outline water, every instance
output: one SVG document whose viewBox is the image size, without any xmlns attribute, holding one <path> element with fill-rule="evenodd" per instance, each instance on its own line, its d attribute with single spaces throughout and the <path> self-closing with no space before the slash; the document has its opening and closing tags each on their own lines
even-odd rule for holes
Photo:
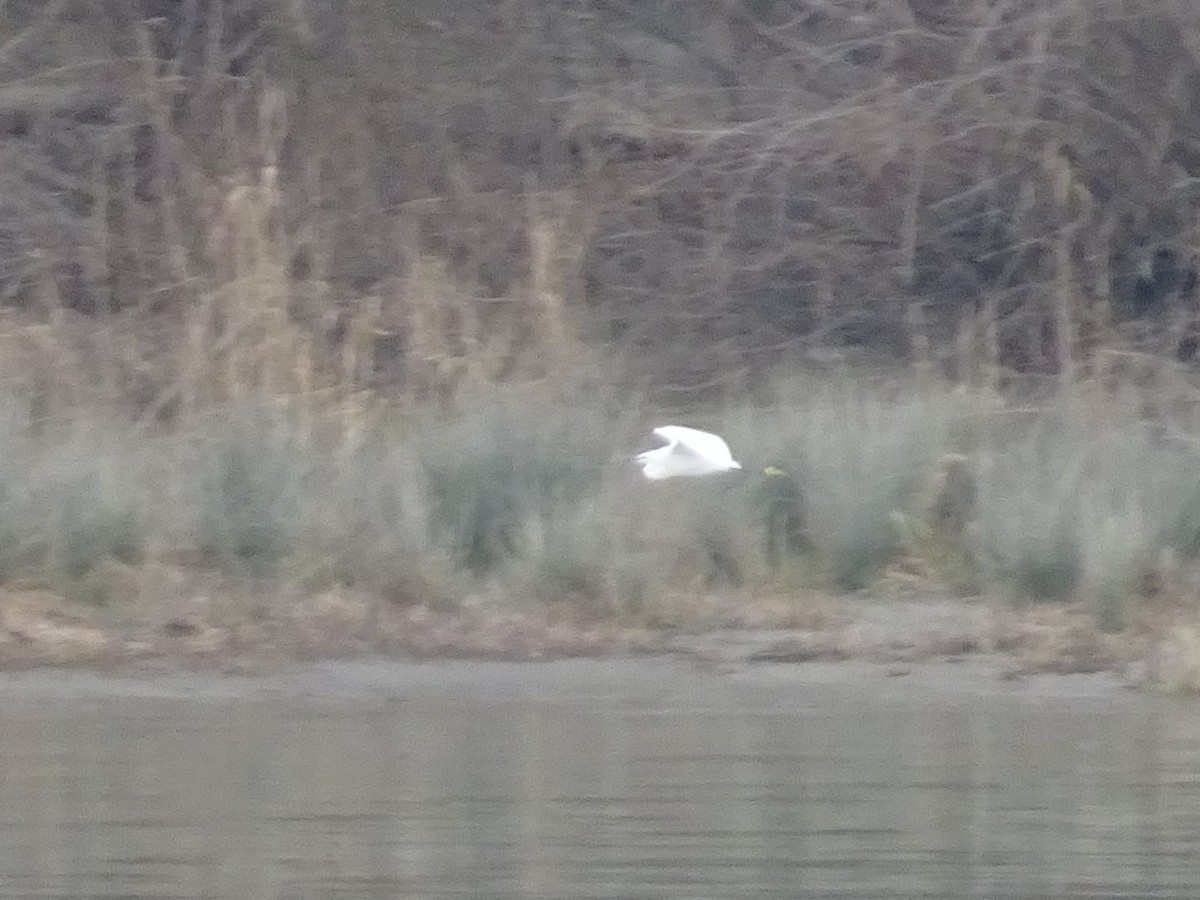
<svg viewBox="0 0 1200 900">
<path fill-rule="evenodd" d="M 0 892 L 3 898 L 157 897 L 285 898 L 464 897 L 493 898 L 929 898 L 1196 897 L 1200 879 L 1200 713 L 1193 704 L 1124 691 L 1101 677 L 1001 682 L 984 669 L 930 667 L 896 679 L 873 667 L 775 667 L 716 677 L 665 664 L 621 662 L 530 665 L 329 665 L 264 680 L 188 676 L 138 680 L 41 673 L 0 678 Z"/>
</svg>

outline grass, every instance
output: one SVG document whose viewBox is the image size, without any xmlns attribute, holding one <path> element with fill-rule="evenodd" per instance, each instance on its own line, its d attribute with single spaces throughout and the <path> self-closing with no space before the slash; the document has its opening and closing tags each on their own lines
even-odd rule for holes
<svg viewBox="0 0 1200 900">
<path fill-rule="evenodd" d="M 7 416 L 3 428 L 4 462 L 0 475 L 0 580 L 7 584 L 36 582 L 72 588 L 81 584 L 104 559 L 136 564 L 145 559 L 149 525 L 144 517 L 151 507 L 146 494 L 153 476 L 138 448 L 127 444 L 118 432 L 96 433 L 82 427 L 35 439 L 22 432 L 29 425 Z"/>
<path fill-rule="evenodd" d="M 224 564 L 244 564 L 259 572 L 267 572 L 283 558 L 296 552 L 301 498 L 312 474 L 310 462 L 287 422 L 267 414 L 260 416 L 242 415 L 223 420 L 187 440 L 182 448 L 186 469 L 182 516 L 191 523 L 190 539 L 195 550 Z"/>
<path fill-rule="evenodd" d="M 511 557 L 521 555 L 526 530 L 539 524 L 548 528 L 573 517 L 576 509 L 597 493 L 608 457 L 616 450 L 604 436 L 603 422 L 584 411 L 561 409 L 530 415 L 531 411 L 503 403 L 483 408 L 451 422 L 418 421 L 410 446 L 418 462 L 429 511 L 429 537 L 474 575 L 488 575 Z"/>
<path fill-rule="evenodd" d="M 615 412 L 609 403 L 502 393 L 462 413 L 431 412 L 373 420 L 356 441 L 314 438 L 314 428 L 284 412 L 258 409 L 201 418 L 171 430 L 136 432 L 91 417 L 49 433 L 9 410 L 0 423 L 0 588 L 35 587 L 95 606 L 120 606 L 122 581 L 105 577 L 110 568 L 175 565 L 209 573 L 246 575 L 269 585 L 286 585 L 295 601 L 348 588 L 399 608 L 523 610 L 559 607 L 595 620 L 677 628 L 701 624 L 711 611 L 733 600 L 882 590 L 892 572 L 916 573 L 924 592 L 979 592 L 1029 603 L 1085 603 L 1101 630 L 1120 631 L 1200 557 L 1200 451 L 1129 415 L 1068 397 L 1020 415 L 952 390 L 839 385 L 786 385 L 769 407 L 735 409 L 696 424 L 726 432 L 747 472 L 705 479 L 645 483 L 631 464 L 630 454 L 645 445 L 648 415 Z M 766 464 L 780 468 L 785 476 L 761 475 Z M 951 502 L 948 484 L 967 498 Z"/>
</svg>

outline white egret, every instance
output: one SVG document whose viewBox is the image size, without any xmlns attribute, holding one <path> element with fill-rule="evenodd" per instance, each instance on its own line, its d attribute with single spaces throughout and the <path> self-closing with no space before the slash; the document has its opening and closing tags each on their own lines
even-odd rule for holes
<svg viewBox="0 0 1200 900">
<path fill-rule="evenodd" d="M 741 464 L 733 459 L 731 451 L 725 440 L 718 435 L 683 426 L 668 425 L 654 428 L 652 434 L 667 442 L 666 446 L 638 454 L 636 460 L 647 479 L 658 480 L 676 477 L 693 477 L 742 470 Z"/>
</svg>

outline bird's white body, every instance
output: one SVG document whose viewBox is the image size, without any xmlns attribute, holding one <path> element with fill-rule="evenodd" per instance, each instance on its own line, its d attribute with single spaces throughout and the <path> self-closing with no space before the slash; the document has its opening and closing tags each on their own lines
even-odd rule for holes
<svg viewBox="0 0 1200 900">
<path fill-rule="evenodd" d="M 731 451 L 725 440 L 717 435 L 688 427 L 668 425 L 654 428 L 652 434 L 668 442 L 666 446 L 639 454 L 636 458 L 646 479 L 657 480 L 675 477 L 689 477 L 702 476 L 742 469 L 740 463 L 733 459 Z"/>
</svg>

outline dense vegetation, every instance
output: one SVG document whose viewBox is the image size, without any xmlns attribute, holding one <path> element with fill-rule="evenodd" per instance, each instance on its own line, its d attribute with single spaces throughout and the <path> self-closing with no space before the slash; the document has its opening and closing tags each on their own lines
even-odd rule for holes
<svg viewBox="0 0 1200 900">
<path fill-rule="evenodd" d="M 350 585 L 409 603 L 454 606 L 473 596 L 576 601 L 596 613 L 662 617 L 667 599 L 746 589 L 786 594 L 818 587 L 862 588 L 897 572 L 961 592 L 1086 599 L 1106 627 L 1121 628 L 1129 599 L 1180 584 L 1200 546 L 1200 461 L 1191 366 L 1197 349 L 1195 231 L 1200 171 L 1200 6 L 1144 0 L 1012 0 L 883 2 L 444 0 L 184 0 L 15 2 L 0 6 L 0 365 L 8 411 L 0 431 L 0 579 L 108 604 L 123 593 L 95 574 L 109 562 L 250 572 L 308 586 Z M 790 473 L 786 496 L 773 496 L 754 478 L 646 492 L 621 462 L 662 415 L 723 428 L 745 460 L 775 462 Z M 946 513 L 945 485 L 962 482 L 969 504 Z"/>
</svg>

